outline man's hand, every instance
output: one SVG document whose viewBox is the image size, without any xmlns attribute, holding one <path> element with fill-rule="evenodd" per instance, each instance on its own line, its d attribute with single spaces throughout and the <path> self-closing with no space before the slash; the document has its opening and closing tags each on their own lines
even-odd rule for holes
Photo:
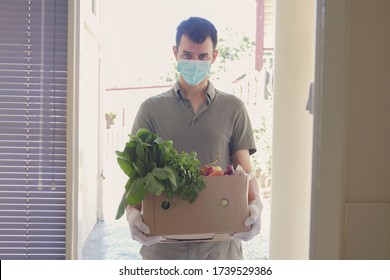
<svg viewBox="0 0 390 280">
<path fill-rule="evenodd" d="M 139 242 L 144 245 L 149 245 L 160 242 L 161 241 L 165 239 L 161 236 L 156 236 L 148 237 L 144 235 L 150 233 L 150 230 L 148 226 L 144 223 L 143 224 L 142 215 L 141 213 L 136 207 L 126 208 L 126 215 L 130 230 L 131 235 L 134 240 Z"/>
<path fill-rule="evenodd" d="M 260 233 L 261 227 L 261 217 L 262 207 L 263 209 L 262 203 L 258 200 L 253 200 L 249 205 L 249 217 L 244 221 L 245 226 L 250 226 L 250 230 L 246 232 L 242 232 L 234 233 L 233 236 L 235 238 L 244 241 L 248 241 L 250 240 Z"/>
</svg>

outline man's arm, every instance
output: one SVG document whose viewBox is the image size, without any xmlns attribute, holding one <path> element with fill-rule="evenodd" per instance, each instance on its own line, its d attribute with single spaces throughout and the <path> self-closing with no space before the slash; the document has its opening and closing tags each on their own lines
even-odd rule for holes
<svg viewBox="0 0 390 280">
<path fill-rule="evenodd" d="M 243 169 L 246 173 L 251 174 L 252 170 L 251 171 L 251 166 L 249 152 L 248 150 L 239 150 L 233 154 L 233 164 L 236 169 L 237 165 L 241 165 Z M 257 200 L 261 203 L 260 196 L 259 185 L 257 179 L 254 177 L 252 177 L 249 183 L 248 196 L 248 201 L 249 203 L 255 200 Z"/>
<path fill-rule="evenodd" d="M 237 239 L 245 241 L 249 241 L 250 240 L 260 233 L 261 227 L 261 215 L 263 207 L 260 197 L 259 185 L 257 179 L 251 176 L 249 184 L 248 194 L 249 216 L 244 223 L 246 226 L 250 226 L 250 230 L 245 232 L 237 232 L 232 235 Z M 234 167 L 237 167 L 238 164 L 242 166 L 242 167 L 246 173 L 251 174 L 251 167 L 249 154 L 249 150 L 241 150 L 233 153 L 233 159 Z"/>
</svg>

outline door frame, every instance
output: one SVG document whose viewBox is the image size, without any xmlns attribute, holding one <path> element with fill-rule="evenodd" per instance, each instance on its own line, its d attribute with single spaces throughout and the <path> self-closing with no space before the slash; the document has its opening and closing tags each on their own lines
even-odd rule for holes
<svg viewBox="0 0 390 280">
<path fill-rule="evenodd" d="M 313 170 L 311 208 L 310 259 L 344 259 L 344 232 L 346 192 L 345 194 L 347 155 L 347 99 L 349 88 L 349 42 L 350 0 L 331 1 L 317 0 L 316 57 L 314 111 L 313 150 Z"/>
<path fill-rule="evenodd" d="M 99 27 L 100 15 L 92 13 L 92 8 L 89 13 L 85 6 L 87 2 L 76 0 L 68 0 L 68 53 L 67 76 L 67 154 L 66 199 L 66 259 L 82 259 L 82 242 L 90 232 L 82 232 L 83 225 L 85 217 L 83 217 L 83 200 L 80 189 L 85 189 L 81 182 L 97 182 L 96 189 L 99 190 L 99 170 L 100 166 L 98 163 L 96 169 L 96 174 L 89 174 L 89 180 L 81 179 L 80 169 L 83 165 L 84 171 L 87 163 L 80 164 L 80 156 L 82 156 L 80 142 L 82 140 L 79 133 L 80 129 L 80 76 L 82 67 L 81 62 L 81 31 L 87 32 L 99 41 L 100 25 Z M 98 78 L 98 83 L 97 87 L 98 95 L 98 110 L 100 110 L 100 78 Z M 97 13 L 99 13 L 100 0 L 94 2 L 97 8 Z M 88 217 L 86 218 L 95 220 L 99 217 Z M 81 160 L 88 158 L 85 154 Z M 100 65 L 100 56 L 99 59 L 96 64 Z M 101 123 L 99 118 L 98 123 L 97 128 Z M 95 131 L 99 136 L 99 129 Z M 99 146 L 98 139 L 96 145 Z M 80 15 L 83 11 L 84 15 Z"/>
<path fill-rule="evenodd" d="M 348 85 L 345 76 L 348 57 L 348 43 L 345 39 L 347 35 L 349 0 L 342 0 L 335 3 L 331 1 L 317 0 L 316 61 L 314 111 L 320 113 L 314 114 L 313 148 L 313 168 L 310 229 L 310 259 L 338 259 L 342 257 L 343 224 L 345 195 L 344 191 L 345 149 L 345 119 L 346 113 L 345 94 Z M 67 170 L 66 219 L 66 259 L 79 259 L 81 252 L 81 244 L 79 244 L 78 207 L 79 202 L 78 193 L 78 166 L 78 101 L 79 51 L 80 1 L 76 0 L 68 0 L 68 68 L 67 99 Z M 333 139 L 332 135 L 338 135 L 342 138 Z M 335 114 L 342 118 L 330 118 Z M 333 44 L 329 42 L 343 42 L 340 44 Z M 334 20 L 338 23 L 334 29 Z M 333 203 L 336 196 L 338 203 Z M 272 238 L 270 242 L 278 242 Z"/>
<path fill-rule="evenodd" d="M 68 5 L 68 42 L 67 83 L 67 136 L 66 140 L 67 154 L 66 166 L 67 170 L 66 183 L 66 259 L 70 260 L 77 259 L 79 255 L 78 232 L 78 172 L 78 103 L 77 94 L 78 90 L 79 62 L 79 29 L 80 21 L 79 12 L 80 10 L 79 1 L 75 0 L 69 0 Z"/>
</svg>

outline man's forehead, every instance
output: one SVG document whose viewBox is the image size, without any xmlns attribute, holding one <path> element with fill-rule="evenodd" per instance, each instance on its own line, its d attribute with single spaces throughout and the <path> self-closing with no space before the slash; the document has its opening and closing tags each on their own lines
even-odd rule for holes
<svg viewBox="0 0 390 280">
<path fill-rule="evenodd" d="M 207 37 L 203 42 L 199 43 L 197 43 L 191 40 L 191 39 L 187 34 L 183 34 L 180 40 L 179 44 L 181 45 L 183 43 L 187 43 L 197 45 L 204 45 L 211 44 L 212 46 L 212 41 L 210 36 Z"/>
<path fill-rule="evenodd" d="M 195 50 L 199 51 L 200 50 L 203 52 L 213 51 L 213 45 L 210 37 L 206 38 L 206 39 L 204 42 L 200 43 L 199 44 L 192 41 L 188 36 L 184 37 L 184 34 L 180 40 L 179 49 L 183 51 L 191 52 Z"/>
</svg>

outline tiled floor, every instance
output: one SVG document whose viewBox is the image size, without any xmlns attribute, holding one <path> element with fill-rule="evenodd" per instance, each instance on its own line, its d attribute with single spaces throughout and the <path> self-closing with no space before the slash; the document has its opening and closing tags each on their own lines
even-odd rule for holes
<svg viewBox="0 0 390 280">
<path fill-rule="evenodd" d="M 132 240 L 129 231 L 128 225 L 125 219 L 122 220 L 97 223 L 94 230 L 88 238 L 83 248 L 82 258 L 86 260 L 134 260 L 141 259 L 138 252 L 141 246 L 139 243 Z"/>
</svg>

